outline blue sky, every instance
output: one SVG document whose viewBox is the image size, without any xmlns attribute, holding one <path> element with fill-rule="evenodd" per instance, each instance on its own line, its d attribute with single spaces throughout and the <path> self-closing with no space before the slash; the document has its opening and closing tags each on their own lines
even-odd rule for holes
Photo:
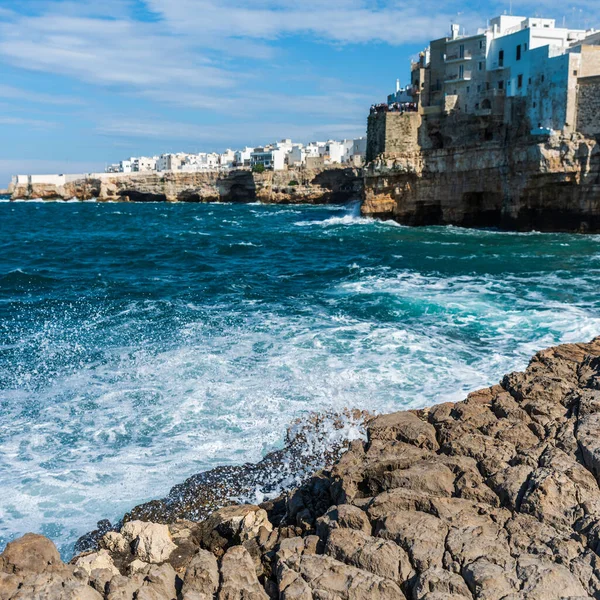
<svg viewBox="0 0 600 600">
<path fill-rule="evenodd" d="M 151 155 L 169 151 L 219 151 L 229 147 L 259 144 L 289 136 L 299 141 L 364 135 L 369 104 L 385 99 L 398 77 L 406 84 L 410 61 L 429 41 L 446 33 L 452 20 L 473 33 L 491 17 L 509 10 L 509 1 L 433 0 L 141 0 L 0 0 L 0 188 L 15 174 L 99 171 L 108 163 L 133 155 Z M 513 1 L 513 13 L 552 16 L 574 27 L 600 27 L 599 0 L 576 0 L 558 8 L 555 0 Z"/>
</svg>

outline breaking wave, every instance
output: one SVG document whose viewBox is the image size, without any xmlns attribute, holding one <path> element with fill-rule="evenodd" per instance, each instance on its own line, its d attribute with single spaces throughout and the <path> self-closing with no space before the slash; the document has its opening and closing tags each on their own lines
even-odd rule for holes
<svg viewBox="0 0 600 600">
<path fill-rule="evenodd" d="M 135 205 L 23 203 L 2 205 L 0 283 L 0 401 L 4 417 L 0 422 L 0 545 L 28 530 L 39 531 L 53 538 L 67 555 L 74 541 L 100 518 L 114 519 L 141 502 L 166 495 L 170 488 L 193 474 L 218 466 L 255 461 L 282 445 L 287 427 L 298 417 L 355 408 L 381 412 L 460 399 L 469 391 L 497 382 L 505 372 L 523 368 L 534 350 L 561 342 L 586 340 L 600 334 L 600 237 L 565 235 L 520 235 L 449 228 L 413 229 L 362 219 L 353 207 L 275 207 L 260 205 Z"/>
</svg>

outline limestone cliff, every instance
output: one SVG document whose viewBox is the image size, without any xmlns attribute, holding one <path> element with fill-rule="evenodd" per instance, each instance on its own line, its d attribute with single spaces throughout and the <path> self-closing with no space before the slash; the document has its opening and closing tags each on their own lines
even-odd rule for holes
<svg viewBox="0 0 600 600">
<path fill-rule="evenodd" d="M 600 338 L 588 344 L 569 344 L 538 353 L 525 372 L 507 375 L 500 384 L 472 394 L 463 402 L 375 417 L 368 421 L 368 440 L 354 442 L 330 469 L 317 473 L 301 487 L 259 506 L 234 505 L 219 509 L 207 519 L 196 522 L 163 512 L 162 524 L 134 519 L 103 535 L 97 548 L 64 565 L 50 540 L 31 534 L 9 544 L 0 558 L 0 599 L 11 600 L 30 598 L 108 600 L 124 599 L 313 600 L 555 600 L 600 598 Z"/>
<path fill-rule="evenodd" d="M 378 154 L 365 170 L 365 188 L 362 209 L 363 215 L 393 219 L 405 225 L 453 225 L 471 227 L 496 227 L 513 230 L 600 232 L 600 147 L 596 139 L 577 134 L 565 135 L 532 136 L 516 127 L 513 131 L 505 125 L 495 126 L 484 119 L 448 119 L 434 131 L 431 121 L 420 122 L 420 115 L 385 115 L 380 119 L 413 121 L 413 129 L 407 132 L 393 129 L 388 122 L 386 130 L 379 123 L 371 125 L 373 144 L 388 150 Z"/>
<path fill-rule="evenodd" d="M 96 199 L 104 201 L 233 202 L 296 203 L 337 203 L 360 197 L 363 188 L 360 170 L 339 167 L 320 170 L 302 169 L 276 172 L 252 173 L 247 170 L 238 170 L 227 173 L 210 172 L 206 173 L 145 173 L 122 175 L 92 175 L 75 179 L 62 185 L 40 183 L 12 184 L 10 191 L 13 199 L 31 199 L 66 200 L 74 198 L 82 200 Z"/>
</svg>

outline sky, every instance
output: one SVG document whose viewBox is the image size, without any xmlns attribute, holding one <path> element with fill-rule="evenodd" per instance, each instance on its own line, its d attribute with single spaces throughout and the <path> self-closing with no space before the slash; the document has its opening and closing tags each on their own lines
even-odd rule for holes
<svg viewBox="0 0 600 600">
<path fill-rule="evenodd" d="M 300 142 L 365 136 L 367 111 L 371 103 L 383 101 L 395 86 L 396 77 L 408 83 L 410 61 L 432 40 L 446 35 L 452 22 L 461 24 L 467 33 L 475 33 L 489 18 L 511 11 L 510 1 L 482 0 L 295 0 L 0 0 L 0 188 L 8 184 L 11 175 L 33 173 L 79 173 L 103 170 L 107 164 L 129 157 L 174 152 L 222 151 L 229 147 L 256 146 L 288 137 Z M 549 16 L 572 27 L 600 27 L 600 1 L 575 0 L 559 5 L 556 0 L 512 1 L 512 14 Z"/>
</svg>

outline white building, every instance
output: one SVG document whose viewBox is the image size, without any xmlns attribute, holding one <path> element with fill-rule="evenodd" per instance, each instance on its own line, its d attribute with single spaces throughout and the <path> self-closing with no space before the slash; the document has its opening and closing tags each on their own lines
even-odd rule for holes
<svg viewBox="0 0 600 600">
<path fill-rule="evenodd" d="M 238 167 L 246 167 L 250 166 L 251 156 L 255 149 L 256 148 L 246 147 L 242 150 L 235 151 L 235 165 Z"/>
<path fill-rule="evenodd" d="M 184 163 L 186 159 L 187 155 L 183 153 L 178 153 L 176 154 L 163 154 L 159 156 L 156 165 L 156 170 L 160 172 L 169 171 L 175 171 L 179 170 Z"/>
<path fill-rule="evenodd" d="M 299 167 L 304 165 L 306 161 L 306 152 L 302 144 L 294 144 L 291 150 L 287 156 L 287 161 L 289 166 L 294 167 Z"/>
<path fill-rule="evenodd" d="M 285 159 L 286 153 L 282 150 L 277 149 L 257 148 L 251 155 L 250 166 L 254 167 L 261 164 L 265 169 L 276 170 L 285 170 Z"/>
<path fill-rule="evenodd" d="M 126 160 L 120 161 L 119 166 L 119 172 L 126 173 L 131 173 L 133 169 L 132 168 L 132 160 L 130 159 Z"/>
<path fill-rule="evenodd" d="M 236 161 L 236 154 L 232 149 L 228 149 L 219 156 L 219 164 L 222 169 L 232 169 Z"/>
<path fill-rule="evenodd" d="M 158 157 L 138 157 L 130 159 L 132 164 L 132 172 L 151 172 L 156 170 L 157 165 Z"/>
</svg>

